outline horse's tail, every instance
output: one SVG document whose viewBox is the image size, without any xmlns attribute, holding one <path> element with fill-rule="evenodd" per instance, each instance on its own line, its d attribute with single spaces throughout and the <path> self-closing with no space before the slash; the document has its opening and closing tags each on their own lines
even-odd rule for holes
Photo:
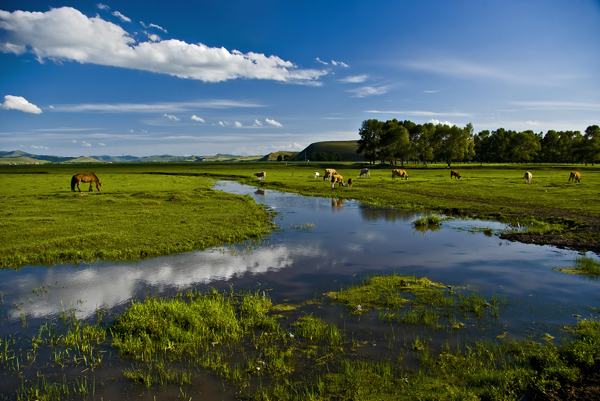
<svg viewBox="0 0 600 401">
<path fill-rule="evenodd" d="M 75 191 L 75 187 L 77 183 L 77 180 L 75 176 L 73 176 L 71 180 L 71 190 L 74 191 Z"/>
</svg>

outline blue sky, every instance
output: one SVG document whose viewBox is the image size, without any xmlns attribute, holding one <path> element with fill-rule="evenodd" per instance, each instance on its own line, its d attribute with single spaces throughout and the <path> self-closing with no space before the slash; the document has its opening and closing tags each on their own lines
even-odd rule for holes
<svg viewBox="0 0 600 401">
<path fill-rule="evenodd" d="M 520 131 L 581 130 L 600 122 L 600 0 L 408 1 L 178 1 L 72 1 L 4 0 L 0 5 L 0 150 L 22 150 L 30 153 L 69 156 L 110 155 L 213 155 L 217 153 L 260 155 L 279 150 L 299 151 L 313 142 L 357 139 L 361 121 L 368 119 L 393 119 L 465 125 L 471 121 L 476 132 L 501 128 Z"/>
</svg>

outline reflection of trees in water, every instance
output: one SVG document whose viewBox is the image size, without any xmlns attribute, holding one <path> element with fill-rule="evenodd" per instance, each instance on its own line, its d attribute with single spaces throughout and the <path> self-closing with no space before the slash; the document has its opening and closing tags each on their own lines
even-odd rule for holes
<svg viewBox="0 0 600 401">
<path fill-rule="evenodd" d="M 413 226 L 413 230 L 416 232 L 420 233 L 424 236 L 426 237 L 428 231 L 433 232 L 441 229 L 441 225 L 421 225 L 419 226 Z"/>
<path fill-rule="evenodd" d="M 363 220 L 368 221 L 377 221 L 381 220 L 390 221 L 411 221 L 417 213 L 408 210 L 398 209 L 380 208 L 364 205 L 360 205 L 359 208 Z"/>
</svg>

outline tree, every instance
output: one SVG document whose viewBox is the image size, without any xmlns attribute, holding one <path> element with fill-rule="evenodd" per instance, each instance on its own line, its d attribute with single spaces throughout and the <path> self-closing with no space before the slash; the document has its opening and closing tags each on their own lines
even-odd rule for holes
<svg viewBox="0 0 600 401">
<path fill-rule="evenodd" d="M 402 164 L 409 154 L 410 150 L 409 131 L 403 126 L 398 124 L 397 120 L 388 120 L 384 125 L 382 134 L 380 155 L 382 160 L 389 159 L 391 164 L 395 164 L 396 159 L 400 159 Z"/>
<path fill-rule="evenodd" d="M 380 151 L 380 143 L 383 131 L 383 127 L 384 123 L 374 119 L 363 121 L 362 125 L 359 131 L 360 138 L 358 141 L 359 147 L 358 145 L 357 153 L 363 153 L 365 157 L 373 163 L 376 161 Z"/>
<path fill-rule="evenodd" d="M 281 154 L 279 156 L 278 154 L 277 161 L 279 162 L 283 161 L 283 158 Z"/>
<path fill-rule="evenodd" d="M 464 129 L 459 128 L 456 126 L 440 125 L 436 126 L 436 135 L 441 139 L 442 145 L 439 150 L 439 156 L 450 166 L 453 160 L 465 160 L 474 155 L 474 146 L 472 136 L 472 124 L 469 123 Z"/>
<path fill-rule="evenodd" d="M 511 139 L 511 158 L 513 162 L 526 162 L 532 161 L 537 154 L 541 150 L 541 146 L 539 139 L 533 131 L 529 130 L 515 134 Z"/>
<path fill-rule="evenodd" d="M 585 150 L 593 166 L 596 159 L 600 158 L 600 126 L 596 125 L 586 127 L 586 132 L 585 136 L 586 140 Z"/>
</svg>

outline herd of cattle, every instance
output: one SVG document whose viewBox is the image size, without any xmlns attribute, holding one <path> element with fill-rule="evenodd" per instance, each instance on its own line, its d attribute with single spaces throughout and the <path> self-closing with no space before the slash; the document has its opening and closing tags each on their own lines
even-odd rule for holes
<svg viewBox="0 0 600 401">
<path fill-rule="evenodd" d="M 351 188 L 353 187 L 353 179 L 349 178 L 346 184 L 344 179 L 335 169 L 327 168 L 322 180 L 331 182 L 331 187 L 334 188 L 337 182 L 340 186 L 347 186 Z M 406 171 L 401 169 L 392 169 L 392 179 L 399 177 L 408 180 L 408 175 Z M 573 171 L 570 175 L 568 182 L 574 182 L 579 183 L 581 180 L 581 176 L 579 172 Z M 360 173 L 359 178 L 370 177 L 370 170 L 367 168 L 363 168 Z M 533 176 L 531 172 L 527 171 L 523 177 L 526 181 L 526 184 L 530 184 Z M 450 178 L 460 179 L 461 177 L 460 173 L 455 170 L 451 170 L 450 174 Z M 266 171 L 254 173 L 254 175 L 260 180 L 264 180 L 266 177 Z M 315 172 L 314 178 L 319 178 L 321 173 Z"/>
</svg>

